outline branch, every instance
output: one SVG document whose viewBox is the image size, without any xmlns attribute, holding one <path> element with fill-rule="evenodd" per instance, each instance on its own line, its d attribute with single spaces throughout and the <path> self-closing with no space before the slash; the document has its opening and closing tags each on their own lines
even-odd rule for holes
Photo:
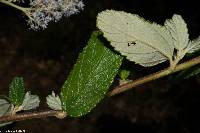
<svg viewBox="0 0 200 133">
<path fill-rule="evenodd" d="M 21 121 L 30 119 L 39 118 L 43 118 L 47 117 L 54 116 L 61 119 L 65 117 L 66 117 L 66 113 L 62 111 L 48 110 L 49 111 L 33 112 L 28 112 L 11 115 L 7 115 L 3 116 L 0 117 L 0 123 L 14 121 Z"/>
<path fill-rule="evenodd" d="M 166 69 L 155 73 L 144 77 L 123 85 L 115 87 L 112 91 L 108 93 L 108 96 L 111 96 L 116 95 L 125 91 L 132 89 L 132 88 L 137 86 L 151 81 L 168 75 L 185 69 L 191 67 L 200 63 L 200 56 L 198 57 L 197 57 L 181 64 L 177 65 L 175 69 L 168 68 Z M 66 117 L 67 113 L 62 111 L 48 110 L 50 111 L 32 112 L 28 112 L 11 115 L 3 116 L 0 117 L 0 123 L 12 121 L 20 121 L 30 119 L 39 118 L 43 118 L 47 117 L 54 116 L 61 119 Z"/>
<path fill-rule="evenodd" d="M 123 92 L 131 89 L 142 84 L 149 82 L 153 80 L 158 79 L 173 73 L 183 70 L 198 64 L 200 63 L 200 56 L 199 56 L 195 58 L 183 63 L 178 65 L 172 70 L 171 67 L 165 69 L 155 73 L 149 75 L 135 80 L 131 82 L 115 87 L 113 90 L 108 93 L 108 95 L 109 97 Z"/>
</svg>

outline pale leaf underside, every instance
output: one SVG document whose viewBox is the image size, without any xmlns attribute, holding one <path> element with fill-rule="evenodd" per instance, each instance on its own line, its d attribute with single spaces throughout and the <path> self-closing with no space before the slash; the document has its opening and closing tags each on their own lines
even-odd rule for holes
<svg viewBox="0 0 200 133">
<path fill-rule="evenodd" d="M 0 99 L 0 116 L 2 116 L 6 114 L 8 112 L 9 112 L 11 106 L 9 102 L 4 99 Z"/>
<path fill-rule="evenodd" d="M 144 20 L 138 16 L 132 14 L 126 13 L 122 11 L 106 10 L 99 14 L 97 18 L 97 26 L 99 29 L 103 31 L 105 37 L 110 41 L 112 46 L 123 55 L 127 56 L 127 60 L 128 59 L 137 63 L 144 66 L 152 66 L 158 64 L 167 60 L 171 60 L 173 53 L 174 48 L 173 48 L 172 44 L 169 43 L 168 38 L 170 37 L 168 31 L 160 26 L 155 24 L 152 24 Z"/>
<path fill-rule="evenodd" d="M 60 99 L 58 95 L 57 97 L 53 91 L 51 96 L 50 94 L 46 99 L 47 99 L 47 103 L 50 108 L 56 110 L 62 110 L 61 100 Z"/>
<path fill-rule="evenodd" d="M 181 51 L 185 49 L 188 45 L 189 40 L 189 36 L 187 26 L 185 22 L 180 15 L 175 15 L 177 14 L 173 15 L 172 19 L 168 20 L 166 20 L 165 25 L 165 26 L 170 32 L 173 39 L 173 44 L 175 48 L 179 51 Z"/>
<path fill-rule="evenodd" d="M 197 39 L 190 41 L 187 49 L 188 49 L 188 53 L 192 53 L 200 49 L 200 35 Z"/>
<path fill-rule="evenodd" d="M 29 92 L 27 92 L 24 98 L 23 102 L 21 106 L 23 107 L 23 110 L 29 110 L 34 109 L 38 107 L 40 102 L 39 97 L 37 95 L 33 95 Z"/>
<path fill-rule="evenodd" d="M 4 99 L 0 99 L 0 117 L 8 114 L 9 112 L 10 114 L 11 104 L 9 102 Z M 8 122 L 6 123 L 0 123 L 0 127 L 2 127 L 11 123 L 13 122 Z"/>
</svg>

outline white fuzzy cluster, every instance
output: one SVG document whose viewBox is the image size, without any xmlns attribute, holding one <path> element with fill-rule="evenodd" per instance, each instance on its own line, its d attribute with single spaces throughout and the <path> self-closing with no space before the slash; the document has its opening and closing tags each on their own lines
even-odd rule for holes
<svg viewBox="0 0 200 133">
<path fill-rule="evenodd" d="M 68 17 L 69 16 L 77 13 L 81 10 L 83 10 L 84 5 L 82 1 L 80 0 L 34 0 L 30 2 L 31 9 L 29 14 L 29 18 L 28 22 L 31 28 L 35 30 L 42 28 L 43 29 L 47 28 L 48 23 L 51 21 L 57 22 L 58 21 L 64 16 Z"/>
</svg>

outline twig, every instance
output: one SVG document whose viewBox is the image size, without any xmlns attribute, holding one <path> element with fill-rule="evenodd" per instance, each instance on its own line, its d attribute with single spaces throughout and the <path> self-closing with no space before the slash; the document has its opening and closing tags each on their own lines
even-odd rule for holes
<svg viewBox="0 0 200 133">
<path fill-rule="evenodd" d="M 0 3 L 2 3 L 6 5 L 10 6 L 19 10 L 25 13 L 27 9 L 28 10 L 31 10 L 28 8 L 19 6 L 9 1 L 5 0 L 0 0 Z"/>
<path fill-rule="evenodd" d="M 197 57 L 188 61 L 178 65 L 172 70 L 171 67 L 168 68 L 155 73 L 149 75 L 138 79 L 133 81 L 116 87 L 111 91 L 108 94 L 109 97 L 123 92 L 131 89 L 142 84 L 149 82 L 153 80 L 158 79 L 160 78 L 168 75 L 185 69 L 191 67 L 200 63 L 200 56 L 198 57 Z"/>
<path fill-rule="evenodd" d="M 108 92 L 108 96 L 112 96 L 123 92 L 128 90 L 132 89 L 132 88 L 137 86 L 148 82 L 154 80 L 168 75 L 185 69 L 191 67 L 200 63 L 200 56 L 191 60 L 178 65 L 177 65 L 175 69 L 173 70 L 170 68 L 168 68 L 164 70 L 158 72 L 144 77 L 123 85 L 115 87 L 109 94 Z M 30 112 L 20 113 L 12 115 L 2 116 L 0 118 L 0 123 L 12 121 L 20 121 L 30 119 L 39 118 L 43 118 L 53 116 L 54 116 L 61 119 L 67 116 L 66 112 L 60 111 L 49 110 L 49 111 L 34 112 Z"/>
<path fill-rule="evenodd" d="M 60 118 L 62 117 L 59 117 L 65 114 L 63 114 L 64 112 L 62 111 L 48 110 L 49 111 L 33 112 L 28 112 L 11 115 L 7 115 L 3 116 L 0 117 L 0 121 L 1 123 L 5 122 L 16 121 L 21 121 L 30 119 L 39 118 L 43 118 L 53 116 Z M 66 117 L 66 114 L 65 115 Z"/>
</svg>

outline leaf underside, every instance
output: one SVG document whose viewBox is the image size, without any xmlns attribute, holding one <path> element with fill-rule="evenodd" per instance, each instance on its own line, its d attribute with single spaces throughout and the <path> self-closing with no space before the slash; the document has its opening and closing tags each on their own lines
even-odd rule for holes
<svg viewBox="0 0 200 133">
<path fill-rule="evenodd" d="M 23 102 L 24 97 L 25 93 L 24 83 L 23 78 L 19 77 L 15 77 L 12 81 L 9 87 L 9 97 L 11 101 L 12 104 L 17 105 L 21 105 Z"/>
<path fill-rule="evenodd" d="M 135 14 L 132 14 L 121 11 L 109 10 L 105 10 L 98 14 L 97 19 L 97 27 L 104 33 L 104 37 L 109 41 L 110 41 L 112 46 L 129 60 L 139 64 L 146 67 L 154 66 L 167 60 L 169 61 L 172 68 L 184 57 L 186 53 L 192 53 L 200 49 L 200 37 L 194 40 L 189 40 L 189 37 L 187 25 L 180 15 L 174 14 L 172 19 L 167 19 L 163 25 L 161 25 L 147 21 Z"/>
<path fill-rule="evenodd" d="M 58 95 L 54 95 L 56 94 L 52 91 L 52 95 L 48 95 L 46 98 L 48 106 L 52 109 L 55 110 L 62 110 L 62 106 L 61 101 Z"/>
<path fill-rule="evenodd" d="M 64 84 L 62 88 L 61 95 L 61 99 L 63 108 L 70 116 L 75 117 L 81 116 L 86 114 L 90 112 L 104 97 L 118 71 L 119 68 L 122 62 L 122 57 L 113 53 L 113 52 L 104 46 L 102 42 L 98 39 L 98 37 L 100 33 L 98 32 L 94 32 L 91 37 L 87 45 L 79 56 L 77 61 L 67 80 Z"/>
<path fill-rule="evenodd" d="M 6 114 L 8 112 L 9 112 L 11 106 L 9 102 L 8 101 L 4 99 L 0 99 L 0 116 L 2 116 Z"/>
<path fill-rule="evenodd" d="M 172 19 L 166 20 L 165 25 L 165 27 L 169 30 L 171 35 L 173 39 L 173 44 L 175 48 L 179 51 L 183 51 L 188 45 L 189 40 L 189 36 L 188 32 L 187 25 L 180 15 L 173 15 Z"/>
<path fill-rule="evenodd" d="M 8 114 L 9 112 L 10 114 L 11 105 L 8 101 L 4 99 L 0 99 L 0 117 Z M 13 122 L 1 123 L 0 121 L 0 127 L 6 126 L 7 125 Z"/>
<path fill-rule="evenodd" d="M 188 53 L 193 53 L 200 50 L 200 35 L 199 37 L 189 42 L 188 47 Z"/>
<path fill-rule="evenodd" d="M 38 96 L 36 95 L 32 95 L 31 92 L 26 92 L 23 102 L 21 106 L 22 106 L 23 110 L 29 110 L 37 108 L 39 106 L 40 100 Z"/>
<path fill-rule="evenodd" d="M 131 61 L 133 61 L 140 64 L 140 65 L 147 66 L 152 66 L 158 64 L 167 60 L 171 60 L 173 55 L 174 47 L 170 40 L 172 40 L 169 31 L 165 28 L 157 24 L 148 22 L 136 15 L 128 13 L 121 11 L 107 10 L 98 14 L 97 19 L 97 27 L 104 33 L 104 37 L 105 37 L 110 41 L 112 46 L 123 55 L 124 55 Z"/>
</svg>

